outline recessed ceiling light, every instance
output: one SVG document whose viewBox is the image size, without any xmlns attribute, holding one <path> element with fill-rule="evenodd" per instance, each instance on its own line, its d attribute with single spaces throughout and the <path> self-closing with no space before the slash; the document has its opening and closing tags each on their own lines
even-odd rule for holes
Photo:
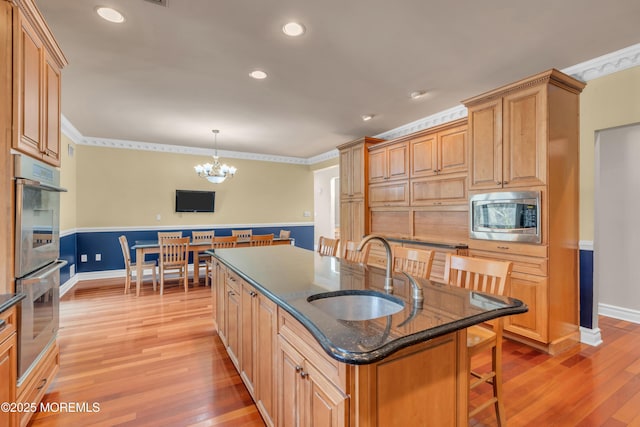
<svg viewBox="0 0 640 427">
<path fill-rule="evenodd" d="M 104 19 L 110 22 L 117 23 L 123 23 L 125 20 L 124 16 L 118 11 L 112 8 L 106 7 L 97 7 L 96 10 L 97 14 Z"/>
<path fill-rule="evenodd" d="M 427 95 L 427 91 L 421 90 L 417 91 L 415 91 L 410 94 L 410 97 L 413 99 L 419 99 Z"/>
<path fill-rule="evenodd" d="M 263 71 L 259 70 L 254 70 L 249 74 L 252 78 L 257 79 L 264 79 L 267 77 L 267 73 Z"/>
<path fill-rule="evenodd" d="M 374 116 L 374 115 L 369 114 L 367 115 L 362 115 L 361 117 L 363 121 L 367 121 L 371 120 Z"/>
<path fill-rule="evenodd" d="M 282 27 L 282 31 L 287 35 L 289 36 L 296 37 L 301 35 L 305 33 L 305 28 L 303 25 L 296 22 L 289 22 Z"/>
</svg>

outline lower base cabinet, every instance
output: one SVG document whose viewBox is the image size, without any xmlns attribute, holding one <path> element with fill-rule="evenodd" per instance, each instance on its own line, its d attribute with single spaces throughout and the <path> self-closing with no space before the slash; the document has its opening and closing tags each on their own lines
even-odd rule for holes
<svg viewBox="0 0 640 427">
<path fill-rule="evenodd" d="M 40 403 L 48 387 L 52 382 L 59 369 L 59 349 L 56 341 L 54 341 L 45 352 L 35 368 L 22 383 L 18 388 L 17 398 L 17 402 L 25 406 L 33 406 Z M 25 427 L 29 422 L 34 412 L 23 412 L 20 418 L 19 427 Z"/>
<path fill-rule="evenodd" d="M 16 329 L 17 319 L 15 306 L 0 314 L 0 318 L 5 322 L 3 327 L 0 331 L 0 380 L 0 403 L 5 403 L 16 402 L 17 360 L 17 336 Z M 17 425 L 17 413 L 9 411 L 0 411 L 0 426 L 4 426 L 13 427 Z"/>
<path fill-rule="evenodd" d="M 288 313 L 225 267 L 218 265 L 212 291 L 215 321 L 220 336 L 226 338 L 225 345 L 241 376 L 251 394 L 267 426 L 293 426 L 344 427 L 431 425 L 436 426 L 468 426 L 467 403 L 466 329 L 402 349 L 380 361 L 365 365 L 351 365 L 339 362 L 328 355 L 305 327 Z M 222 324 L 226 331 L 220 330 Z"/>
</svg>

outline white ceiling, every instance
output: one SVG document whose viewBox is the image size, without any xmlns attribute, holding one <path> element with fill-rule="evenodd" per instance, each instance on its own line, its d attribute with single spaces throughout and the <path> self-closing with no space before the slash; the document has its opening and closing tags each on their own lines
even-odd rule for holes
<svg viewBox="0 0 640 427">
<path fill-rule="evenodd" d="M 386 0 L 167 0 L 167 8 L 144 0 L 35 0 L 70 63 L 62 72 L 62 113 L 84 137 L 102 138 L 212 149 L 212 129 L 220 129 L 218 143 L 221 150 L 307 158 L 324 153 L 345 142 L 365 135 L 372 136 L 458 105 L 461 100 L 553 67 L 562 69 L 640 42 L 640 0 L 560 0 L 454 0 L 444 1 L 408 0 L 393 2 Z M 100 4 L 118 8 L 126 17 L 125 24 L 113 24 L 99 18 L 93 9 Z M 307 27 L 306 35 L 289 39 L 280 29 L 289 20 L 298 20 Z M 256 67 L 268 72 L 269 78 L 259 81 L 247 76 Z M 414 90 L 429 90 L 429 95 L 418 101 L 408 98 Z M 376 115 L 371 121 L 363 122 L 362 114 Z"/>
</svg>

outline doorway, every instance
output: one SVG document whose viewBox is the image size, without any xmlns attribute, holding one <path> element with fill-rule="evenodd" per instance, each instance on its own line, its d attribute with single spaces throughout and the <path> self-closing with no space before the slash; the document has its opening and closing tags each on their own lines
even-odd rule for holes
<svg viewBox="0 0 640 427">
<path fill-rule="evenodd" d="M 638 227 L 640 215 L 640 169 L 638 165 L 640 158 L 640 123 L 603 130 L 596 133 L 595 152 L 596 157 L 594 199 L 595 210 L 594 251 L 594 327 L 597 327 L 597 315 L 600 314 L 633 322 L 640 323 L 640 287 L 638 283 L 638 266 L 640 259 L 640 228 Z"/>
</svg>

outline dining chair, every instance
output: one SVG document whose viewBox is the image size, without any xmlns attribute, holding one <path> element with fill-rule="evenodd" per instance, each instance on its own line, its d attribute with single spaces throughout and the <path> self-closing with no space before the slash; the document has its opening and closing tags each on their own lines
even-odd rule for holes
<svg viewBox="0 0 640 427">
<path fill-rule="evenodd" d="M 163 295 L 165 275 L 168 272 L 177 271 L 179 279 L 183 280 L 185 292 L 188 292 L 188 265 L 189 243 L 189 237 L 179 238 L 163 238 L 159 240 L 160 256 L 159 255 L 160 275 L 160 294 Z"/>
<path fill-rule="evenodd" d="M 503 317 L 490 321 L 492 329 L 477 325 L 467 328 L 467 347 L 468 351 L 467 366 L 471 376 L 469 380 L 469 391 L 483 383 L 492 384 L 493 394 L 491 398 L 473 408 L 469 407 L 469 418 L 493 404 L 495 409 L 498 426 L 506 426 L 506 417 L 503 400 L 502 385 L 502 357 Z M 475 291 L 497 295 L 508 295 L 511 282 L 512 262 L 486 259 L 457 255 L 447 254 L 444 275 L 445 283 Z M 472 358 L 476 355 L 491 349 L 492 359 L 490 371 L 479 372 L 471 369 Z"/>
<path fill-rule="evenodd" d="M 419 249 L 396 246 L 393 249 L 393 267 L 394 271 L 404 272 L 412 276 L 420 278 L 429 279 L 435 252 L 430 250 Z"/>
<path fill-rule="evenodd" d="M 370 246 L 371 245 L 367 244 L 363 247 L 362 251 L 358 251 L 357 249 L 359 242 L 357 242 L 346 240 L 348 241 L 343 242 L 342 258 L 348 261 L 366 264 L 368 260 Z"/>
<path fill-rule="evenodd" d="M 250 241 L 250 246 L 270 246 L 273 244 L 274 234 L 272 233 L 273 234 L 257 235 L 252 235 Z"/>
<path fill-rule="evenodd" d="M 197 275 L 199 278 L 199 269 L 201 265 L 206 267 L 206 263 L 210 260 L 211 256 L 203 252 L 211 248 L 215 232 L 214 230 L 209 230 L 207 231 L 191 231 L 191 244 L 197 244 L 208 243 L 210 246 L 202 245 L 202 250 L 194 253 L 194 269 L 198 269 Z"/>
<path fill-rule="evenodd" d="M 289 230 L 280 230 L 279 234 L 279 238 L 282 239 L 289 239 L 290 237 L 291 231 Z"/>
<path fill-rule="evenodd" d="M 128 293 L 133 277 L 134 272 L 137 272 L 137 262 L 142 262 L 142 268 L 143 272 L 146 270 L 152 270 L 153 288 L 155 292 L 157 286 L 156 271 L 156 261 L 138 261 L 135 263 L 131 262 L 130 252 L 128 242 L 126 236 L 122 235 L 119 240 L 123 254 L 126 272 L 124 294 Z"/>
<path fill-rule="evenodd" d="M 157 233 L 158 239 L 159 241 L 164 238 L 181 238 L 182 236 L 182 231 L 177 231 L 175 232 L 159 232 Z"/>
<path fill-rule="evenodd" d="M 322 236 L 321 235 L 319 239 L 317 251 L 322 255 L 336 256 L 339 242 L 339 239 L 333 239 Z"/>
<path fill-rule="evenodd" d="M 252 229 L 236 230 L 232 230 L 232 236 L 237 236 L 238 240 L 241 241 L 249 241 L 252 235 Z"/>
<path fill-rule="evenodd" d="M 214 237 L 213 240 L 212 247 L 214 250 L 220 248 L 235 248 L 237 243 L 238 237 L 236 236 L 222 236 L 218 237 Z M 213 262 L 212 258 L 206 262 L 205 279 L 205 286 L 209 286 L 209 281 L 211 278 L 211 284 L 213 284 Z"/>
</svg>

